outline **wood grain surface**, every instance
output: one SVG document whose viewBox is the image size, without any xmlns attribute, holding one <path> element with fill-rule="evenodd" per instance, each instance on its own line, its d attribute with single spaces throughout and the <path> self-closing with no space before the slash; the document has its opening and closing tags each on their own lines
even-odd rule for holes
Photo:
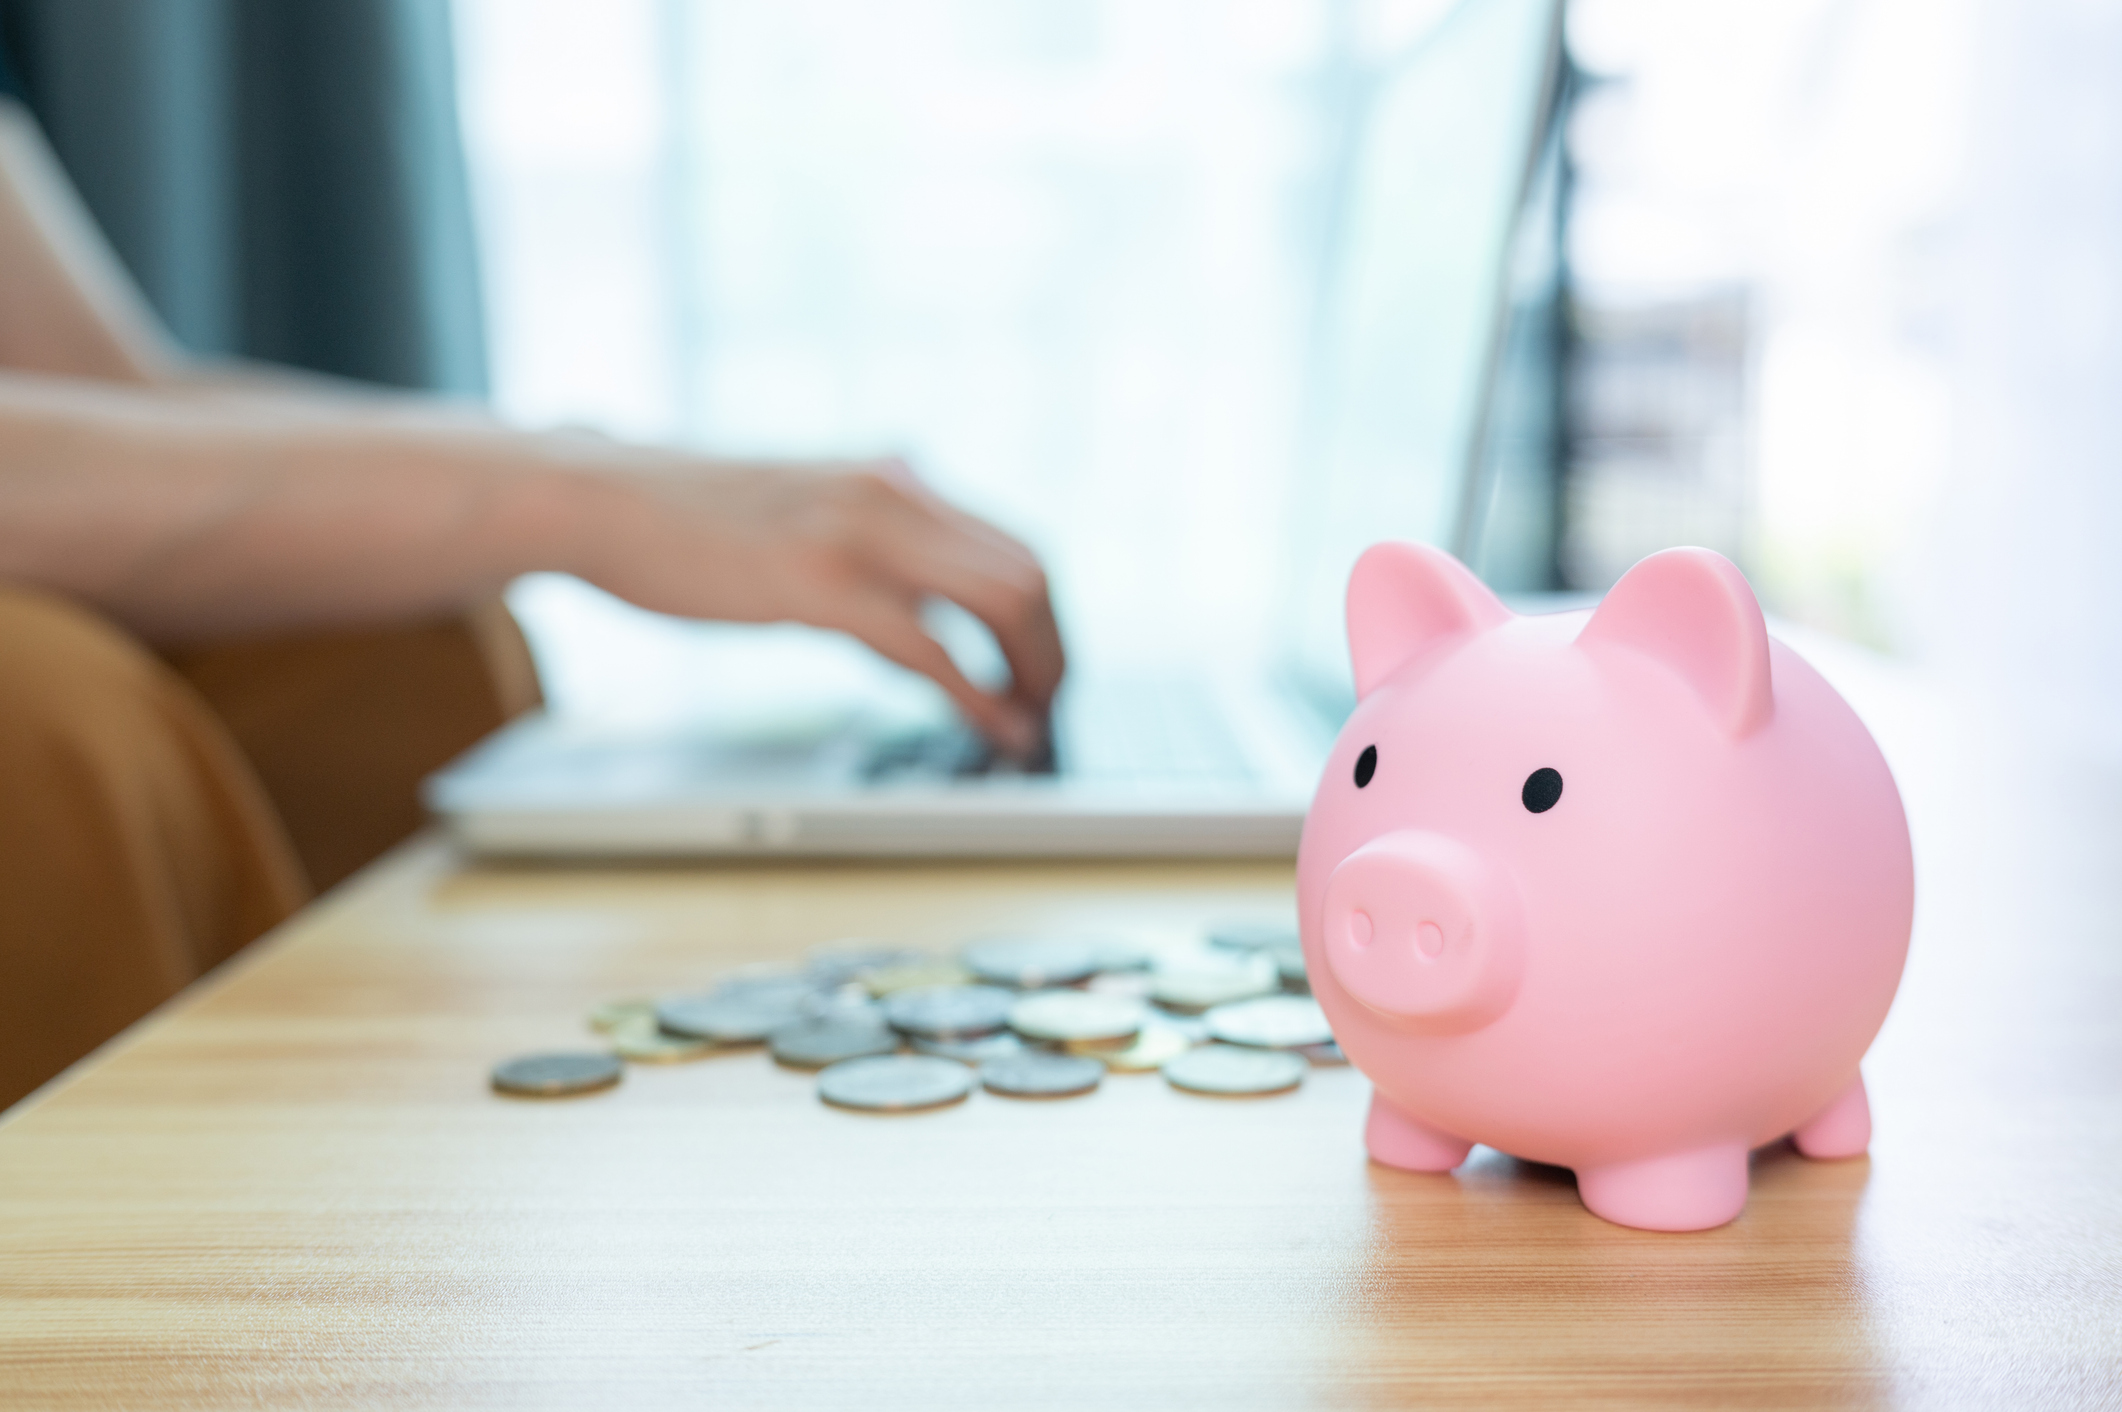
<svg viewBox="0 0 2122 1412">
<path fill-rule="evenodd" d="M 1913 692 L 1878 688 L 1861 704 L 1893 757 L 1916 823 L 1920 922 L 1906 984 L 1867 1066 L 1878 1129 L 1870 1158 L 1815 1165 L 1778 1146 L 1756 1154 L 1752 1203 L 1734 1226 L 1697 1236 L 1625 1231 L 1583 1211 L 1570 1176 L 1483 1151 L 1456 1176 L 1411 1175 L 1368 1165 L 1359 1139 L 1367 1085 L 1353 1070 L 1319 1070 L 1288 1097 L 1223 1101 L 1174 1092 L 1158 1076 L 1114 1076 L 1087 1099 L 1030 1103 L 985 1096 L 927 1115 L 876 1118 L 824 1108 L 811 1081 L 752 1052 L 630 1072 L 617 1091 L 569 1101 L 507 1100 L 487 1090 L 489 1065 L 518 1051 L 589 1043 L 582 1016 L 595 1001 L 699 986 L 726 969 L 852 935 L 945 948 L 984 931 L 1095 926 L 1161 943 L 1215 920 L 1287 909 L 1288 870 L 1269 866 L 857 866 L 519 871 L 465 868 L 433 840 L 403 850 L 0 1123 L 0 1402 L 10 1407 L 625 1407 L 2114 1406 L 2122 1402 L 2122 792 L 2115 772 L 2051 760 Z"/>
</svg>

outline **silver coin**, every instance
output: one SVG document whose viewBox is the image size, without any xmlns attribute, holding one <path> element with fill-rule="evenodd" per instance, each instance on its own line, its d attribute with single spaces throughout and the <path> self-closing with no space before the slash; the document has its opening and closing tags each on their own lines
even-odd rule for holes
<svg viewBox="0 0 2122 1412">
<path fill-rule="evenodd" d="M 1096 948 L 1087 943 L 1073 940 L 1029 937 L 990 939 L 965 946 L 961 959 L 977 979 L 990 984 L 1032 989 L 1077 984 L 1100 970 Z"/>
<path fill-rule="evenodd" d="M 1012 1097 L 1061 1097 L 1086 1093 L 1096 1089 L 1107 1067 L 1096 1059 L 1034 1051 L 1028 1051 L 1022 1054 L 989 1060 L 979 1067 L 980 1082 L 991 1092 Z"/>
<path fill-rule="evenodd" d="M 955 1060 L 923 1055 L 891 1055 L 850 1059 L 829 1066 L 820 1073 L 818 1091 L 822 1100 L 836 1106 L 870 1111 L 897 1112 L 933 1108 L 962 1100 L 970 1093 L 974 1082 L 973 1070 Z"/>
<path fill-rule="evenodd" d="M 490 1079 L 494 1090 L 512 1095 L 554 1097 L 588 1093 L 612 1087 L 621 1080 L 625 1068 L 614 1054 L 597 1052 L 554 1052 L 521 1056 L 496 1065 Z"/>
<path fill-rule="evenodd" d="M 1299 996 L 1275 995 L 1229 1004 L 1212 1008 L 1205 1016 L 1211 1038 L 1228 1043 L 1264 1049 L 1291 1049 L 1332 1042 L 1332 1030 L 1316 1001 Z"/>
<path fill-rule="evenodd" d="M 847 942 L 813 949 L 806 957 L 805 976 L 818 985 L 829 990 L 864 980 L 870 975 L 895 968 L 918 964 L 926 959 L 921 952 L 902 947 L 893 947 L 857 942 Z"/>
<path fill-rule="evenodd" d="M 1085 988 L 1090 993 L 1143 1000 L 1148 1000 L 1152 986 L 1152 980 L 1148 971 L 1105 971 L 1090 979 Z"/>
<path fill-rule="evenodd" d="M 1287 923 L 1255 920 L 1226 922 L 1211 928 L 1208 939 L 1211 946 L 1241 952 L 1270 950 L 1297 945 L 1299 940 L 1296 926 Z"/>
<path fill-rule="evenodd" d="M 1066 989 L 1033 993 L 1017 1000 L 1008 1013 L 1009 1027 L 1028 1039 L 1052 1043 L 1122 1041 L 1138 1033 L 1148 1017 L 1146 1007 L 1134 999 Z"/>
<path fill-rule="evenodd" d="M 1134 943 L 1119 939 L 1098 939 L 1090 943 L 1094 965 L 1098 973 L 1131 972 L 1145 970 L 1151 963 L 1151 955 L 1147 949 Z"/>
<path fill-rule="evenodd" d="M 1160 1008 L 1153 1013 L 1153 1024 L 1176 1031 L 1191 1044 L 1206 1043 L 1210 1037 L 1207 1023 L 1203 1015 L 1177 1013 Z"/>
<path fill-rule="evenodd" d="M 973 979 L 970 973 L 957 963 L 930 958 L 877 970 L 863 977 L 862 983 L 871 995 L 881 999 L 904 991 L 936 986 L 955 986 L 969 984 Z"/>
<path fill-rule="evenodd" d="M 1197 1093 L 1228 1096 L 1269 1094 L 1293 1089 L 1301 1083 L 1309 1066 L 1304 1057 L 1293 1053 L 1213 1044 L 1192 1050 L 1165 1065 L 1162 1072 L 1173 1086 Z"/>
<path fill-rule="evenodd" d="M 1152 973 L 1152 998 L 1162 1005 L 1180 1011 L 1203 1011 L 1215 1006 L 1279 990 L 1279 978 L 1272 959 L 1257 952 L 1236 953 L 1227 951 L 1190 954 L 1159 959 Z"/>
<path fill-rule="evenodd" d="M 1027 1046 L 1019 1036 L 1006 1030 L 970 1039 L 933 1039 L 916 1037 L 911 1040 L 912 1048 L 919 1053 L 943 1057 L 976 1066 L 987 1060 L 1025 1052 Z"/>
<path fill-rule="evenodd" d="M 892 1027 L 911 1036 L 935 1039 L 964 1039 L 995 1032 L 1006 1026 L 1010 1008 L 1017 998 L 1013 992 L 994 986 L 932 986 L 894 993 L 884 1001 L 885 1018 Z"/>
<path fill-rule="evenodd" d="M 773 1031 L 768 1040 L 773 1059 L 786 1066 L 802 1069 L 819 1069 L 847 1059 L 896 1053 L 902 1037 L 877 1019 L 864 1017 L 845 1018 L 836 1016 L 801 1020 Z"/>
<path fill-rule="evenodd" d="M 1275 960 L 1280 981 L 1285 989 L 1302 994 L 1309 994 L 1311 990 L 1307 966 L 1301 946 L 1277 948 L 1269 953 Z"/>
<path fill-rule="evenodd" d="M 708 993 L 716 997 L 731 1000 L 741 999 L 756 1004 L 784 1004 L 801 1007 L 814 1003 L 831 989 L 804 975 L 778 971 L 763 972 L 741 973 L 721 979 Z"/>
<path fill-rule="evenodd" d="M 815 992 L 739 991 L 735 993 L 716 992 L 705 996 L 680 997 L 658 1003 L 655 1018 L 662 1029 L 672 1034 L 727 1044 L 760 1043 L 772 1032 L 807 1016 L 815 1002 Z"/>
<path fill-rule="evenodd" d="M 1337 1042 L 1329 1042 L 1324 1044 L 1301 1046 L 1295 1052 L 1303 1054 L 1315 1067 L 1346 1066 L 1349 1061 Z"/>
<path fill-rule="evenodd" d="M 821 996 L 803 1006 L 804 1018 L 847 1020 L 866 1019 L 877 1024 L 884 1024 L 883 1006 L 871 997 L 859 984 L 846 986 Z"/>
</svg>

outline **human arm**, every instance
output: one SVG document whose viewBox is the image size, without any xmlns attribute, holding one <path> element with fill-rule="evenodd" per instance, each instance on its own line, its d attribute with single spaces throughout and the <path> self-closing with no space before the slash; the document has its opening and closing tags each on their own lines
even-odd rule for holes
<svg viewBox="0 0 2122 1412">
<path fill-rule="evenodd" d="M 1012 750 L 1029 749 L 1064 662 L 1042 572 L 1017 541 L 942 502 L 893 462 L 793 466 L 709 460 L 578 433 L 518 432 L 456 409 L 396 397 L 344 404 L 260 396 L 210 397 L 82 379 L 0 372 L 0 576 L 49 587 L 90 603 L 153 641 L 175 642 L 337 623 L 399 620 L 459 610 L 532 569 L 568 571 L 652 610 L 737 621 L 796 620 L 849 632 L 888 658 L 936 679 L 975 726 Z M 953 599 L 989 623 L 1014 672 L 1010 692 L 992 697 L 971 686 L 919 624 L 919 605 L 929 595 Z"/>
<path fill-rule="evenodd" d="M 588 434 L 513 430 L 469 405 L 201 364 L 179 354 L 98 237 L 25 114 L 0 101 L 0 575 L 49 587 L 91 603 L 151 639 L 164 642 L 447 613 L 492 594 L 523 571 L 567 570 L 653 610 L 741 621 L 797 620 L 849 632 L 893 660 L 936 678 L 974 725 L 1011 750 L 1027 749 L 1064 662 L 1042 572 L 1023 545 L 939 500 L 894 462 L 799 465 L 727 461 L 620 443 Z M 920 603 L 929 595 L 952 598 L 988 622 L 1014 671 L 1010 691 L 993 697 L 974 689 L 919 625 Z"/>
</svg>

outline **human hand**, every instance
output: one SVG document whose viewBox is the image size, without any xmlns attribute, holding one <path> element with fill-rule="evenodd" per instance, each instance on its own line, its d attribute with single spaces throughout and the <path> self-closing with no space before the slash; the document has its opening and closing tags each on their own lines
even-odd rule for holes
<svg viewBox="0 0 2122 1412">
<path fill-rule="evenodd" d="M 1064 654 L 1043 571 L 1033 554 L 1016 539 L 934 495 L 898 460 L 796 464 L 679 460 L 673 458 L 598 477 L 603 512 L 585 518 L 595 528 L 580 573 L 600 586 L 647 609 L 702 618 L 755 622 L 792 620 L 848 633 L 890 660 L 936 680 L 971 724 L 1006 754 L 1029 757 L 1043 745 L 1046 711 L 1064 673 Z M 920 623 L 921 603 L 930 596 L 949 598 L 989 627 L 1012 671 L 1009 689 L 991 695 L 974 686 Z"/>
</svg>

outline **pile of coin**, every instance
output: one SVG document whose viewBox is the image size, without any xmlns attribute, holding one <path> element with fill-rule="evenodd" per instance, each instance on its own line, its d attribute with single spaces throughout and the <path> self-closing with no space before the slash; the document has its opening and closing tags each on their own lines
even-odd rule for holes
<svg viewBox="0 0 2122 1412">
<path fill-rule="evenodd" d="M 590 1012 L 590 1026 L 608 1039 L 610 1050 L 528 1055 L 497 1066 L 491 1080 L 499 1093 L 545 1097 L 602 1091 L 620 1082 L 624 1063 L 670 1063 L 761 1047 L 785 1067 L 817 1071 L 819 1099 L 837 1107 L 884 1113 L 920 1111 L 960 1102 L 977 1086 L 1007 1097 L 1049 1099 L 1092 1093 L 1108 1073 L 1161 1072 L 1178 1091 L 1223 1096 L 1277 1094 L 1295 1089 L 1311 1066 L 1345 1062 L 1309 989 L 1294 929 L 1249 923 L 1211 930 L 1206 945 L 1159 954 L 1116 940 L 1050 936 L 990 937 L 970 943 L 949 959 L 903 949 L 844 945 L 815 952 L 801 971 L 737 974 L 704 993 L 607 1003 Z"/>
</svg>

